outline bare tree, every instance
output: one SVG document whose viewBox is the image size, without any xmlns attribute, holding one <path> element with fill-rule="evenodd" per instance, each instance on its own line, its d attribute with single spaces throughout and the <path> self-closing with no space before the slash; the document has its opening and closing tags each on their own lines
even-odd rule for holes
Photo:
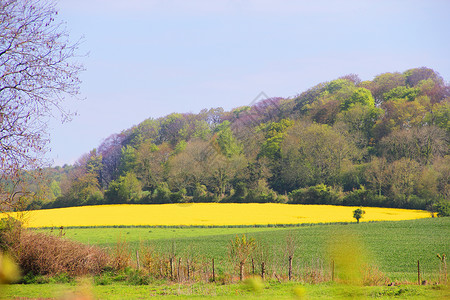
<svg viewBox="0 0 450 300">
<path fill-rule="evenodd" d="M 49 118 L 58 115 L 64 121 L 69 120 L 72 114 L 63 108 L 64 96 L 75 96 L 79 94 L 80 80 L 78 76 L 83 67 L 76 60 L 76 52 L 78 48 L 78 42 L 71 45 L 64 23 L 56 20 L 57 14 L 54 0 L 1 0 L 0 5 L 0 183 L 4 184 L 0 191 L 0 200 L 2 204 L 13 202 L 15 193 L 11 193 L 12 182 L 18 179 L 23 171 L 36 168 L 41 165 L 48 141 L 47 124 Z M 6 181 L 10 188 L 5 188 Z"/>
</svg>

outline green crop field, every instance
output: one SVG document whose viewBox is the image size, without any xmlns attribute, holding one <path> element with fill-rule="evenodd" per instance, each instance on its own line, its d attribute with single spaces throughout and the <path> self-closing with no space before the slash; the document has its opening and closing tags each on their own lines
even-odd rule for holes
<svg viewBox="0 0 450 300">
<path fill-rule="evenodd" d="M 118 244 L 124 246 L 135 261 L 137 252 L 143 254 L 146 247 L 150 247 L 162 257 L 175 256 L 175 264 L 180 259 L 184 263 L 190 259 L 193 274 L 200 274 L 193 280 L 179 282 L 175 280 L 154 278 L 143 282 L 134 269 L 129 269 L 121 273 L 107 272 L 97 276 L 83 279 L 73 279 L 61 276 L 40 281 L 38 276 L 34 284 L 18 284 L 0 287 L 0 298 L 67 298 L 71 294 L 85 294 L 98 299 L 144 299 L 152 297 L 167 299 L 190 299 L 202 296 L 226 299 L 237 297 L 241 299 L 291 299 L 295 298 L 310 299 L 361 299 L 370 298 L 445 299 L 450 296 L 448 285 L 434 285 L 443 278 L 442 267 L 436 254 L 450 253 L 450 218 L 430 218 L 407 221 L 314 225 L 295 227 L 244 227 L 232 228 L 164 227 L 76 228 L 38 230 L 84 243 L 99 246 L 113 253 Z M 331 254 L 334 246 L 352 260 L 362 259 L 365 263 L 376 267 L 381 277 L 396 284 L 388 287 L 386 281 L 376 286 L 355 286 L 331 282 Z M 244 234 L 257 240 L 259 250 L 254 253 L 255 273 L 260 271 L 258 264 L 264 255 L 267 276 L 265 281 L 238 282 L 236 264 L 229 256 L 230 241 Z M 293 262 L 293 282 L 287 281 L 289 241 L 295 241 L 295 252 Z M 213 257 L 217 279 L 215 283 L 207 282 L 211 273 L 202 274 L 202 270 L 209 269 Z M 433 284 L 417 286 L 417 264 L 420 260 L 421 279 Z M 244 273 L 250 274 L 252 268 L 248 260 Z"/>
<path fill-rule="evenodd" d="M 374 264 L 392 280 L 408 280 L 413 281 L 417 273 L 417 260 L 420 260 L 421 268 L 424 276 L 434 277 L 439 271 L 439 261 L 435 255 L 450 252 L 450 218 L 431 218 L 426 219 L 392 222 L 381 222 L 354 224 L 316 225 L 298 227 L 280 228 L 265 227 L 257 228 L 252 227 L 244 228 L 196 228 L 192 227 L 178 228 L 159 228 L 155 227 L 141 228 L 86 228 L 64 229 L 63 233 L 67 238 L 103 247 L 113 248 L 117 241 L 127 241 L 133 253 L 144 245 L 149 245 L 163 253 L 172 252 L 178 257 L 194 256 L 206 259 L 215 258 L 220 269 L 222 264 L 228 264 L 228 247 L 231 240 L 237 235 L 245 234 L 256 239 L 258 243 L 267 249 L 267 256 L 272 263 L 283 266 L 286 253 L 286 241 L 289 236 L 293 237 L 296 243 L 294 262 L 297 266 L 316 264 L 319 259 L 322 264 L 328 263 L 327 255 L 331 242 L 337 242 L 344 237 L 353 236 L 358 245 L 364 252 L 364 257 L 368 263 Z M 53 234 L 59 234 L 59 230 L 55 230 Z"/>
</svg>

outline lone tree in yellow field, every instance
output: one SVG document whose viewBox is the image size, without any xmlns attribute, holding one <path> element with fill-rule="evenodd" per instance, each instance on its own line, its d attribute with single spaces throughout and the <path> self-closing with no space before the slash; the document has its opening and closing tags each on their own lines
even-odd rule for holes
<svg viewBox="0 0 450 300">
<path fill-rule="evenodd" d="M 359 222 L 359 221 L 363 216 L 365 213 L 365 211 L 359 208 L 353 211 L 353 216 L 357 221 L 358 224 Z"/>
</svg>

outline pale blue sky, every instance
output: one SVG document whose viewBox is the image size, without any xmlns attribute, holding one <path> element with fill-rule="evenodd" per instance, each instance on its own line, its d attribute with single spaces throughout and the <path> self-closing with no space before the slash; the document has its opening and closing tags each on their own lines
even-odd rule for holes
<svg viewBox="0 0 450 300">
<path fill-rule="evenodd" d="M 262 91 L 271 96 L 289 97 L 298 94 L 316 84 L 350 73 L 358 74 L 362 80 L 370 80 L 379 73 L 401 71 L 415 67 L 427 66 L 439 72 L 446 81 L 450 80 L 450 0 L 411 0 L 335 1 L 331 0 L 313 1 L 272 1 L 206 0 L 202 1 L 138 0 L 59 0 L 59 16 L 65 21 L 73 39 L 84 36 L 81 52 L 90 52 L 89 56 L 81 60 L 87 69 L 82 75 L 82 101 L 67 100 L 67 107 L 79 114 L 73 121 L 62 125 L 55 121 L 51 122 L 51 151 L 48 155 L 56 165 L 73 162 L 83 154 L 98 146 L 104 138 L 131 127 L 150 117 L 155 118 L 174 112 L 199 112 L 202 108 L 219 107 L 229 109 L 248 104 Z"/>
</svg>

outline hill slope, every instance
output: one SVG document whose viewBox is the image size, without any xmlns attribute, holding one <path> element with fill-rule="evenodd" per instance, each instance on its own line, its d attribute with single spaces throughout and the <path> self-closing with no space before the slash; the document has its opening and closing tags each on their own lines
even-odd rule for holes
<svg viewBox="0 0 450 300">
<path fill-rule="evenodd" d="M 174 113 L 158 119 L 148 119 L 131 128 L 107 138 L 97 148 L 82 156 L 75 165 L 44 170 L 49 180 L 31 187 L 36 193 L 29 209 L 102 204 L 135 203 L 224 202 L 277 202 L 400 207 L 425 209 L 440 201 L 448 201 L 450 194 L 450 158 L 449 154 L 450 128 L 450 87 L 436 71 L 424 67 L 405 71 L 381 74 L 369 81 L 362 81 L 355 75 L 348 75 L 332 81 L 321 83 L 293 98 L 270 98 L 252 105 L 225 111 L 221 108 L 204 109 L 199 113 Z"/>
</svg>

